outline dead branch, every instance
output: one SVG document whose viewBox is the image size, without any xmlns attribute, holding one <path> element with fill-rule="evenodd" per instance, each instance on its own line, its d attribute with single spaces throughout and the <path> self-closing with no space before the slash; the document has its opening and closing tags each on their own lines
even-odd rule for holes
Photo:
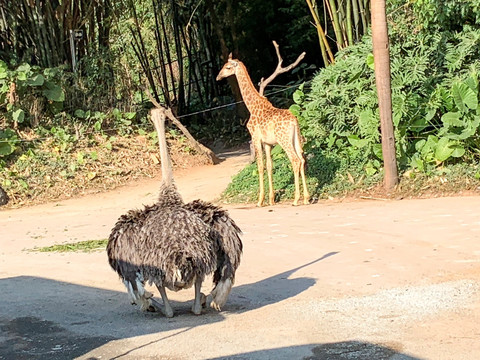
<svg viewBox="0 0 480 360">
<path fill-rule="evenodd" d="M 203 154 L 209 158 L 212 164 L 217 164 L 222 161 L 216 156 L 214 152 L 198 142 L 191 134 L 188 130 L 174 115 L 170 108 L 166 108 L 158 103 L 153 97 L 150 93 L 146 87 L 145 92 L 154 106 L 159 109 L 163 110 L 166 116 L 176 127 L 180 129 L 187 138 L 192 146 L 198 153 Z"/>
<path fill-rule="evenodd" d="M 259 91 L 260 95 L 263 95 L 265 87 L 272 81 L 273 81 L 276 76 L 282 73 L 290 71 L 290 70 L 298 65 L 300 61 L 302 61 L 306 54 L 305 52 L 299 55 L 299 56 L 295 62 L 286 67 L 282 67 L 283 58 L 281 57 L 279 49 L 279 45 L 274 41 L 273 40 L 273 44 L 276 50 L 276 53 L 279 61 L 277 66 L 273 74 L 271 75 L 266 79 L 262 78 L 259 84 Z"/>
</svg>

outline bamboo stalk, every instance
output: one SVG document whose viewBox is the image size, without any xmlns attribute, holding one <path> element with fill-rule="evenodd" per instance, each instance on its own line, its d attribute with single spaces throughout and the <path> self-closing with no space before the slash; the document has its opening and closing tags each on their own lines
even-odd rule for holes
<svg viewBox="0 0 480 360">
<path fill-rule="evenodd" d="M 189 61 L 190 65 L 189 70 L 190 68 L 189 85 L 189 92 L 190 90 L 191 79 L 193 78 L 195 86 L 196 86 L 198 95 L 200 99 L 200 103 L 204 106 L 205 106 L 204 97 L 203 99 L 202 93 L 197 74 L 195 70 L 195 66 L 196 62 L 193 58 L 192 52 L 188 43 L 183 27 L 180 28 L 181 34 L 187 54 Z"/>
<path fill-rule="evenodd" d="M 155 37 L 157 45 L 157 51 L 159 55 L 161 78 L 161 82 L 162 86 L 161 86 L 165 101 L 168 107 L 172 106 L 171 105 L 170 93 L 168 83 L 168 77 L 165 66 L 165 54 L 161 38 L 160 31 L 160 27 L 157 12 L 157 8 L 159 13 L 161 11 L 160 7 L 160 3 L 155 4 L 155 0 L 152 0 L 152 5 L 154 9 L 154 17 L 156 26 L 155 29 Z"/>
<path fill-rule="evenodd" d="M 353 36 L 352 15 L 352 1 L 355 1 L 353 0 L 346 0 L 346 28 L 348 43 L 348 45 L 353 45 L 354 41 Z"/>
<path fill-rule="evenodd" d="M 337 46 L 340 50 L 344 48 L 344 43 L 341 28 L 339 19 L 338 12 L 335 0 L 329 0 L 332 12 L 332 18 L 331 18 L 333 25 L 334 31 L 336 38 Z"/>
<path fill-rule="evenodd" d="M 371 0 L 363 0 L 363 6 L 365 13 L 367 25 L 367 28 L 371 23 L 371 13 L 370 9 L 371 5 Z"/>
<path fill-rule="evenodd" d="M 364 34 L 367 30 L 368 28 L 368 22 L 364 6 L 363 0 L 358 0 L 359 9 L 360 17 L 362 22 L 363 32 Z"/>
<path fill-rule="evenodd" d="M 211 96 L 216 92 L 216 82 L 213 75 L 211 70 L 212 66 L 207 67 L 207 72 L 203 77 L 201 66 L 202 62 L 208 64 L 212 64 L 214 58 L 210 49 L 211 48 L 205 35 L 206 30 L 202 21 L 200 21 L 199 24 L 195 43 L 197 43 L 200 49 L 202 49 L 206 59 L 202 61 L 202 51 L 198 51 L 194 53 L 196 66 L 197 66 L 200 77 L 201 86 L 205 89 L 205 93 L 207 94 L 206 99 L 204 100 L 208 101 L 208 99 L 214 97 L 215 95 Z M 191 32 L 190 38 L 193 37 L 192 27 L 188 30 Z M 210 93 L 210 97 L 208 95 Z"/>
<path fill-rule="evenodd" d="M 164 46 L 167 63 L 169 67 L 172 86 L 172 90 L 173 92 L 174 98 L 177 98 L 177 95 L 175 83 L 176 83 L 174 77 L 172 65 L 172 59 L 170 53 L 170 48 L 168 40 L 168 34 L 166 30 L 165 21 L 163 15 L 163 13 L 160 8 L 160 20 L 161 22 L 164 41 L 165 46 Z"/>
<path fill-rule="evenodd" d="M 177 99 L 178 113 L 179 114 L 183 113 L 185 104 L 184 74 L 183 61 L 183 55 L 180 34 L 179 27 L 181 26 L 176 2 L 173 0 L 171 0 L 171 4 L 173 12 L 173 19 L 174 39 L 177 58 L 178 70 L 179 74 L 178 85 L 178 95 Z"/>
<path fill-rule="evenodd" d="M 352 5 L 353 19 L 353 25 L 355 33 L 355 41 L 359 41 L 360 38 L 359 33 L 359 22 L 360 24 L 359 10 L 357 0 L 351 0 Z"/>
<path fill-rule="evenodd" d="M 339 22 L 340 30 L 341 28 L 342 38 L 344 43 L 344 47 L 348 47 L 348 39 L 346 23 L 346 11 L 344 5 L 345 7 L 344 1 L 346 0 L 339 0 L 339 2 L 337 6 L 337 11 Z"/>
<path fill-rule="evenodd" d="M 38 45 L 34 47 L 34 52 L 37 57 L 39 62 L 42 66 L 46 66 L 44 62 L 45 60 L 45 55 L 43 47 L 41 45 L 42 41 L 38 26 L 37 27 L 35 21 L 29 21 L 28 24 L 30 28 L 29 31 L 34 34 L 34 44 Z M 35 19 L 31 8 L 27 1 L 23 0 L 22 5 L 27 18 L 33 20 Z M 22 36 L 17 32 L 21 29 L 17 26 L 15 30 L 16 35 L 16 39 L 18 39 Z"/>
<path fill-rule="evenodd" d="M 60 57 L 63 57 L 62 48 L 59 43 L 57 39 L 57 34 L 61 32 L 57 29 L 53 20 L 53 10 L 52 6 L 50 2 L 46 2 L 46 6 L 45 10 L 46 12 L 46 16 L 47 28 L 50 29 L 48 39 L 49 37 L 51 49 L 55 49 L 57 50 L 52 52 L 53 56 L 53 60 L 54 66 L 60 65 Z"/>
<path fill-rule="evenodd" d="M 311 13 L 314 19 L 316 27 L 317 27 L 317 31 L 319 34 L 320 41 L 323 41 L 324 45 L 329 57 L 330 63 L 334 63 L 335 62 L 334 57 L 327 40 L 321 24 L 317 13 L 314 8 L 311 0 L 306 0 L 307 3 L 309 7 Z M 326 65 L 328 64 L 328 59 L 326 62 L 324 58 L 324 60 Z"/>
<path fill-rule="evenodd" d="M 329 64 L 328 56 L 327 53 L 325 45 L 323 41 L 321 40 L 320 35 L 317 28 L 317 32 L 319 36 L 319 40 L 321 51 L 322 56 L 324 63 L 325 66 L 328 66 Z"/>
</svg>

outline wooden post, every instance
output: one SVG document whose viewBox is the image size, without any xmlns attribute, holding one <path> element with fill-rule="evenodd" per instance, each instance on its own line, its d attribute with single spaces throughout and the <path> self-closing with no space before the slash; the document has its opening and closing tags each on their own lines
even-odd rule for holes
<svg viewBox="0 0 480 360">
<path fill-rule="evenodd" d="M 392 116 L 391 88 L 390 77 L 390 60 L 388 34 L 385 6 L 385 0 L 371 0 L 372 33 L 373 47 L 376 83 L 378 98 L 381 127 L 382 147 L 385 173 L 384 184 L 387 191 L 392 190 L 398 182 L 398 175 L 396 159 L 394 130 Z"/>
</svg>

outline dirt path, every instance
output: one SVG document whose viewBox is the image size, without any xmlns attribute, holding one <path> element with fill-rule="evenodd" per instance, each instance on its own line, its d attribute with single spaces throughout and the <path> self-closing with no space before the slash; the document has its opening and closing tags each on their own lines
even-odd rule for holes
<svg viewBox="0 0 480 360">
<path fill-rule="evenodd" d="M 259 208 L 249 204 L 228 207 L 230 213 L 244 231 L 244 254 L 235 286 L 223 312 L 219 313 L 209 309 L 200 317 L 189 313 L 194 290 L 170 294 L 177 315 L 169 320 L 157 314 L 145 314 L 129 304 L 123 285 L 107 263 L 105 253 L 37 253 L 23 250 L 58 243 L 106 238 L 117 218 L 128 209 L 153 202 L 158 186 L 158 179 L 122 188 L 113 192 L 34 207 L 0 212 L 0 359 L 356 359 L 480 359 L 480 197 L 430 199 L 426 200 L 326 202 L 308 206 L 294 207 L 287 205 Z M 248 158 L 247 154 L 234 154 L 219 165 L 199 168 L 176 174 L 178 186 L 186 201 L 200 197 L 206 200 L 214 200 L 228 183 L 231 176 L 243 167 Z M 206 293 L 212 288 L 210 279 L 204 283 Z"/>
</svg>

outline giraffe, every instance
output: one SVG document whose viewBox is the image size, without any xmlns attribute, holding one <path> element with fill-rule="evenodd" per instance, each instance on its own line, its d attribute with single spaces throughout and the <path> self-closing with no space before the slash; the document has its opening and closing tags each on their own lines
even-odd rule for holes
<svg viewBox="0 0 480 360">
<path fill-rule="evenodd" d="M 305 176 L 305 162 L 300 137 L 300 132 L 297 118 L 287 109 L 277 109 L 264 96 L 260 95 L 254 86 L 244 64 L 240 61 L 232 58 L 232 54 L 217 76 L 217 81 L 235 74 L 245 104 L 250 113 L 250 118 L 246 126 L 251 136 L 255 151 L 259 177 L 260 190 L 257 206 L 263 206 L 265 194 L 264 187 L 264 168 L 262 147 L 265 149 L 267 171 L 269 187 L 269 204 L 274 205 L 274 191 L 273 187 L 271 150 L 274 145 L 278 144 L 283 148 L 292 165 L 295 183 L 295 195 L 293 205 L 297 205 L 300 198 L 300 190 L 299 177 L 301 176 L 303 184 L 304 204 L 309 204 L 309 196 Z"/>
</svg>

